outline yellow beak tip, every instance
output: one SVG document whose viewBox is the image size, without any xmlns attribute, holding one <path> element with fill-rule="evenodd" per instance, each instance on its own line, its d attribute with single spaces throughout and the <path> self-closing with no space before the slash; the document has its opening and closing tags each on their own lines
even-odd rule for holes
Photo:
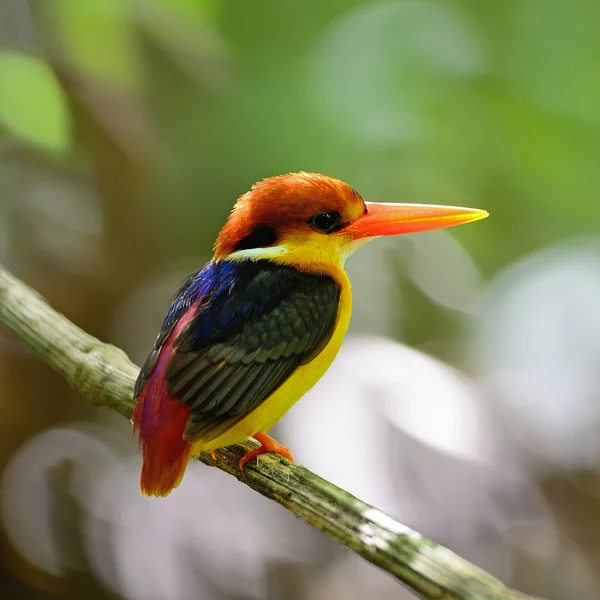
<svg viewBox="0 0 600 600">
<path fill-rule="evenodd" d="M 473 221 L 485 219 L 485 218 L 489 217 L 489 213 L 487 211 L 479 209 L 475 209 L 473 217 L 472 219 Z"/>
</svg>

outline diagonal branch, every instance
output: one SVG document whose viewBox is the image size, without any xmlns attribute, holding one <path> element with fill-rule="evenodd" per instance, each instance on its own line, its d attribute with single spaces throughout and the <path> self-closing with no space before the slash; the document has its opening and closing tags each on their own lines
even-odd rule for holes
<svg viewBox="0 0 600 600">
<path fill-rule="evenodd" d="M 239 459 L 250 447 L 249 442 L 217 451 L 216 465 L 261 494 L 279 503 L 330 537 L 394 576 L 423 598 L 442 600 L 534 600 L 530 597 L 508 589 L 495 578 L 451 552 L 301 466 L 293 465 L 284 459 L 269 455 L 256 466 L 249 466 L 242 473 L 237 466 Z M 40 295 L 14 277 L 0 265 L 0 321 L 30 347 L 39 358 L 59 373 L 83 398 L 96 405 L 106 406 L 130 418 L 133 405 L 133 388 L 138 369 L 120 349 L 100 341 L 80 329 L 49 306 Z M 207 456 L 200 459 L 211 466 L 216 464 Z"/>
</svg>

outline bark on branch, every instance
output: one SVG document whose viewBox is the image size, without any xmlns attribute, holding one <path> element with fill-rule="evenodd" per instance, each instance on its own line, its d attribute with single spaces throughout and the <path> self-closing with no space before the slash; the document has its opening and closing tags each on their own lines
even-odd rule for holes
<svg viewBox="0 0 600 600">
<path fill-rule="evenodd" d="M 532 600 L 532 597 L 506 588 L 500 581 L 451 552 L 299 465 L 293 465 L 272 455 L 266 455 L 257 466 L 249 465 L 242 473 L 237 466 L 239 459 L 253 445 L 249 442 L 217 451 L 216 466 L 263 495 L 279 503 L 333 539 L 394 576 L 421 597 L 430 600 Z M 102 342 L 83 331 L 50 307 L 40 295 L 13 276 L 0 265 L 0 322 L 30 347 L 40 359 L 63 376 L 70 386 L 89 402 L 111 408 L 129 419 L 133 408 L 132 393 L 138 369 L 120 349 Z M 207 456 L 200 459 L 211 466 L 216 464 Z"/>
</svg>

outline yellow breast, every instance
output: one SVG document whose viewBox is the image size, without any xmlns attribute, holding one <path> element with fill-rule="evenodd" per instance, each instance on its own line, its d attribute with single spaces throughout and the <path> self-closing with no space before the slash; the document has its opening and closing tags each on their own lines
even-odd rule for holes
<svg viewBox="0 0 600 600">
<path fill-rule="evenodd" d="M 350 283 L 343 269 L 339 268 L 335 274 L 336 281 L 341 285 L 341 289 L 337 320 L 335 330 L 329 342 L 322 352 L 309 363 L 300 367 L 268 398 L 254 411 L 221 436 L 208 443 L 199 442 L 194 445 L 192 453 L 195 455 L 203 451 L 215 449 L 240 442 L 260 431 L 266 432 L 309 390 L 314 386 L 327 370 L 333 361 L 339 350 L 350 321 L 352 307 Z"/>
</svg>

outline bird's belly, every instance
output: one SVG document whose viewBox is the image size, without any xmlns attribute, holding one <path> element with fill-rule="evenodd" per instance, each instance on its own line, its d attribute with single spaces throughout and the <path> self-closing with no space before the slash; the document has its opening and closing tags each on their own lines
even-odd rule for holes
<svg viewBox="0 0 600 600">
<path fill-rule="evenodd" d="M 240 442 L 260 431 L 268 432 L 293 405 L 297 401 L 317 383 L 332 363 L 340 348 L 350 320 L 351 310 L 351 299 L 349 287 L 340 294 L 340 302 L 339 315 L 335 331 L 327 345 L 320 354 L 309 363 L 300 367 L 268 398 L 256 409 L 246 417 L 222 435 L 207 443 L 198 442 L 193 446 L 192 454 L 196 455 L 203 451 L 215 449 Z"/>
</svg>

